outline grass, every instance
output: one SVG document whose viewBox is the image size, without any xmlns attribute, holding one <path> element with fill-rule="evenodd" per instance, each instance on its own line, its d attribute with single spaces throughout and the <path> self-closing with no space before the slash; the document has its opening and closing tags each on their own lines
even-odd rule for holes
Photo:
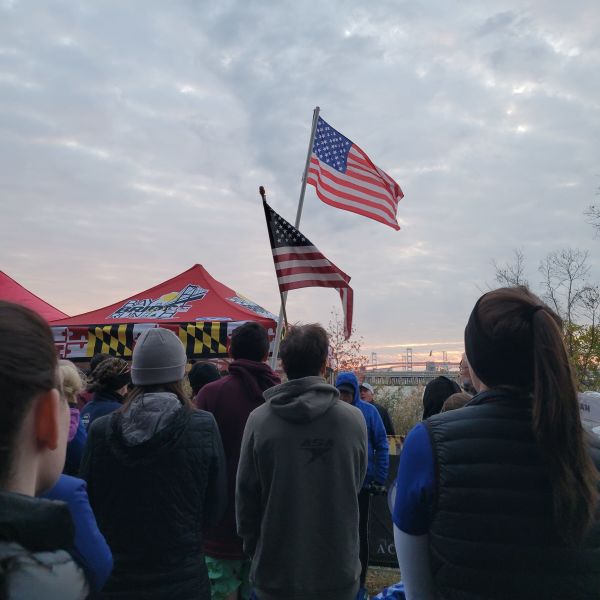
<svg viewBox="0 0 600 600">
<path fill-rule="evenodd" d="M 367 575 L 366 586 L 368 591 L 371 596 L 374 596 L 379 593 L 385 588 L 400 581 L 400 571 L 396 568 L 370 566 Z"/>
</svg>

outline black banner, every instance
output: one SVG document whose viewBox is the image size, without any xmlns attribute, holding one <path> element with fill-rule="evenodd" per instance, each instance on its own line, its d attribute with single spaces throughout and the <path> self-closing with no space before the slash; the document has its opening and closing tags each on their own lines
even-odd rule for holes
<svg viewBox="0 0 600 600">
<path fill-rule="evenodd" d="M 398 567 L 397 557 L 394 544 L 393 525 L 387 496 L 372 496 L 370 504 L 369 527 L 369 564 L 381 566 Z M 388 491 L 395 481 L 397 474 L 400 455 L 393 454 L 389 456 L 389 468 L 387 485 Z"/>
</svg>

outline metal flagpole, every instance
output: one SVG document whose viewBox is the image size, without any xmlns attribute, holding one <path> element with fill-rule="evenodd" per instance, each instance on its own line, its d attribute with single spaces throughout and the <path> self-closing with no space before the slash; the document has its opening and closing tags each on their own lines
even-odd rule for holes
<svg viewBox="0 0 600 600">
<path fill-rule="evenodd" d="M 280 314 L 280 320 L 283 317 L 286 329 L 287 329 L 288 325 L 287 315 L 285 308 L 285 296 L 284 298 L 285 293 L 280 290 L 281 306 L 281 310 L 283 311 L 283 315 Z M 266 193 L 265 188 L 261 185 L 259 188 L 259 193 L 264 203 L 266 203 Z"/>
<path fill-rule="evenodd" d="M 295 223 L 295 228 L 298 229 L 300 224 L 307 181 L 307 177 L 310 164 L 310 160 L 319 117 L 320 107 L 316 106 L 313 112 L 313 119 L 309 145 L 306 160 L 298 206 Z M 274 370 L 276 366 L 279 349 L 281 334 L 284 318 L 287 326 L 287 317 L 284 317 L 285 313 L 285 305 L 287 297 L 287 291 L 281 294 L 281 306 L 276 331 L 273 349 L 270 364 L 271 368 Z"/>
</svg>

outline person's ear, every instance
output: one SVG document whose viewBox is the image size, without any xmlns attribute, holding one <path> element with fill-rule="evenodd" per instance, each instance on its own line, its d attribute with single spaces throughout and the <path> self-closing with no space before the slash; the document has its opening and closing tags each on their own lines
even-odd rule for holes
<svg viewBox="0 0 600 600">
<path fill-rule="evenodd" d="M 64 416 L 62 408 L 62 399 L 57 389 L 52 389 L 41 394 L 37 400 L 34 419 L 36 436 L 38 444 L 44 448 L 54 450 L 57 448 L 60 434 L 61 420 Z"/>
<path fill-rule="evenodd" d="M 327 370 L 327 360 L 325 360 L 322 366 L 319 374 L 321 377 L 325 377 Z"/>
</svg>

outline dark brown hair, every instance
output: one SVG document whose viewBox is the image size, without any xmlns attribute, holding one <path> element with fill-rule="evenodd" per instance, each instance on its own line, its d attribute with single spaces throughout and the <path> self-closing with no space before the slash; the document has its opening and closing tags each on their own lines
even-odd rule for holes
<svg viewBox="0 0 600 600">
<path fill-rule="evenodd" d="M 258 362 L 263 361 L 269 352 L 269 340 L 267 331 L 264 326 L 256 322 L 247 322 L 235 329 L 231 335 L 230 350 L 231 356 L 235 359 L 243 359 L 252 360 Z"/>
<path fill-rule="evenodd" d="M 57 353 L 49 326 L 38 314 L 25 307 L 0 300 L 0 486 L 4 486 L 11 475 L 11 467 L 16 449 L 15 443 L 23 422 L 37 395 L 59 387 Z"/>
<path fill-rule="evenodd" d="M 97 392 L 105 391 L 114 392 L 120 389 L 131 381 L 130 370 L 130 366 L 128 362 L 123 359 L 116 357 L 108 357 L 98 364 L 90 376 L 90 380 L 87 389 L 91 392 Z"/>
<path fill-rule="evenodd" d="M 190 409 L 194 408 L 190 398 L 186 394 L 184 390 L 182 381 L 181 381 L 162 384 L 139 386 L 134 386 L 129 392 L 123 406 L 120 410 L 122 410 L 133 401 L 147 393 L 152 393 L 163 392 L 175 394 L 183 406 Z"/>
<path fill-rule="evenodd" d="M 290 329 L 281 344 L 280 353 L 283 368 L 287 375 L 288 379 L 297 379 L 302 377 L 319 376 L 328 356 L 328 338 L 327 333 L 320 324 L 309 324 L 301 326 L 295 326 Z"/>
<path fill-rule="evenodd" d="M 533 397 L 532 415 L 534 435 L 546 464 L 552 488 L 555 527 L 564 541 L 573 544 L 580 542 L 594 519 L 599 499 L 598 486 L 599 474 L 590 456 L 581 422 L 575 382 L 563 339 L 562 322 L 558 315 L 526 288 L 520 287 L 502 288 L 488 293 L 480 299 L 478 311 L 479 325 L 490 340 L 497 340 L 501 344 L 511 339 L 517 360 L 521 358 L 522 364 L 531 363 L 529 379 L 521 388 L 522 392 L 531 393 Z"/>
</svg>

